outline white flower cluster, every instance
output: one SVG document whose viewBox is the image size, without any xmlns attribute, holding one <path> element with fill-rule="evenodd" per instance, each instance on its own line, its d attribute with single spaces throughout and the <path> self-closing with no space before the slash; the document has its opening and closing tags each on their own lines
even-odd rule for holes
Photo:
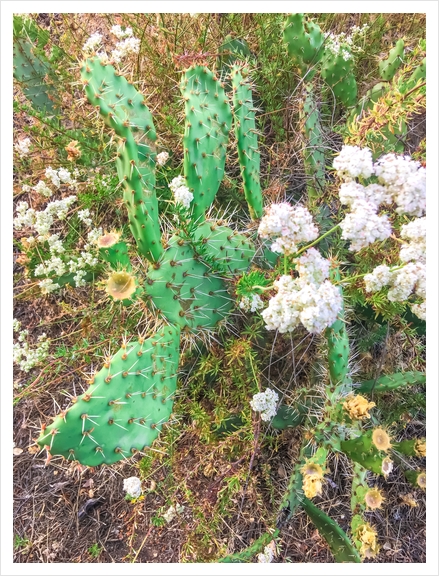
<svg viewBox="0 0 439 576">
<path fill-rule="evenodd" d="M 408 242 L 403 242 L 400 252 L 400 260 L 404 262 L 415 261 L 426 264 L 426 217 L 416 219 L 401 227 L 400 237 L 410 241 Z"/>
<path fill-rule="evenodd" d="M 268 388 L 266 388 L 265 392 L 255 394 L 250 402 L 250 405 L 253 410 L 257 412 L 261 412 L 261 419 L 264 421 L 269 421 L 277 414 L 276 405 L 279 399 L 278 394 L 274 391 Z"/>
<path fill-rule="evenodd" d="M 178 176 L 173 179 L 169 185 L 169 187 L 174 194 L 175 202 L 182 204 L 185 208 L 189 208 L 194 196 L 187 186 L 184 177 Z"/>
<path fill-rule="evenodd" d="M 88 226 L 91 226 L 92 224 L 92 220 L 90 217 L 90 213 L 89 209 L 85 209 L 84 210 L 80 210 L 77 214 L 78 218 Z"/>
<path fill-rule="evenodd" d="M 349 35 L 343 32 L 337 35 L 332 33 L 325 38 L 325 47 L 336 56 L 340 54 L 345 61 L 349 60 L 353 58 L 353 53 L 363 52 L 363 48 L 358 44 L 356 44 L 365 34 L 370 25 L 364 24 L 362 27 L 354 26 L 350 29 L 351 34 Z"/>
<path fill-rule="evenodd" d="M 352 212 L 346 215 L 344 219 L 339 223 L 342 230 L 342 238 L 351 241 L 349 251 L 358 251 L 372 243 L 378 240 L 384 240 L 391 236 L 392 230 L 391 225 L 386 214 L 379 216 L 376 207 L 373 203 L 363 200 L 358 200 L 351 205 Z"/>
<path fill-rule="evenodd" d="M 13 322 L 13 328 L 14 332 L 18 332 L 18 342 L 14 343 L 13 348 L 13 362 L 19 365 L 20 369 L 26 372 L 28 372 L 36 365 L 47 357 L 50 343 L 45 333 L 38 337 L 38 344 L 36 348 L 32 350 L 26 340 L 29 333 L 28 330 L 20 330 L 21 324 L 18 320 L 14 319 Z"/>
<path fill-rule="evenodd" d="M 26 156 L 30 151 L 31 140 L 29 138 L 25 138 L 23 139 L 18 141 L 14 146 L 15 149 L 18 153 L 20 157 Z"/>
<path fill-rule="evenodd" d="M 302 276 L 296 279 L 289 276 L 282 276 L 279 280 L 275 281 L 274 285 L 278 292 L 269 302 L 269 306 L 262 313 L 267 329 L 272 330 L 278 330 L 282 333 L 291 332 L 301 323 L 311 333 L 319 333 L 334 323 L 342 306 L 342 298 L 338 289 L 329 280 L 319 281 L 326 277 L 326 265 L 313 261 L 313 257 L 303 260 L 299 266 Z"/>
<path fill-rule="evenodd" d="M 141 482 L 139 478 L 135 477 L 130 477 L 123 480 L 123 489 L 129 496 L 133 498 L 137 498 L 141 495 L 142 491 Z"/>
<path fill-rule="evenodd" d="M 111 29 L 111 33 L 117 37 L 119 39 L 123 39 L 127 37 L 129 37 L 133 35 L 133 31 L 131 27 L 127 27 L 123 30 L 120 25 L 113 25 Z"/>
<path fill-rule="evenodd" d="M 73 195 L 63 199 L 51 202 L 47 205 L 44 211 L 37 211 L 29 207 L 28 202 L 20 202 L 17 207 L 17 215 L 13 222 L 14 228 L 19 231 L 24 227 L 29 227 L 34 228 L 39 235 L 38 241 L 42 241 L 47 240 L 50 228 L 53 224 L 55 218 L 62 220 L 66 218 L 69 208 L 78 198 Z"/>
<path fill-rule="evenodd" d="M 101 42 L 103 35 L 95 31 L 89 38 L 83 46 L 82 50 L 85 52 L 90 53 L 94 52 L 96 48 Z"/>
<path fill-rule="evenodd" d="M 63 184 L 67 184 L 72 186 L 76 184 L 76 181 L 72 177 L 72 175 L 68 169 L 62 167 L 57 170 L 53 169 L 49 165 L 45 172 L 46 177 L 50 179 L 55 187 L 58 188 Z"/>
<path fill-rule="evenodd" d="M 391 301 L 404 302 L 413 294 L 414 294 L 423 301 L 419 304 L 410 304 L 412 312 L 420 318 L 426 320 L 426 264 L 418 260 L 418 262 L 411 262 L 395 270 L 392 270 L 383 264 L 377 267 L 369 274 L 364 276 L 365 288 L 367 292 L 375 292 L 386 286 L 390 287 L 386 297 Z"/>
<path fill-rule="evenodd" d="M 263 553 L 258 554 L 257 559 L 258 559 L 258 563 L 271 563 L 274 557 L 273 549 L 269 546 L 265 546 L 264 551 Z"/>
<path fill-rule="evenodd" d="M 303 206 L 292 206 L 287 203 L 280 203 L 271 205 L 265 209 L 265 214 L 261 220 L 258 230 L 258 234 L 263 238 L 275 238 L 275 242 L 271 246 L 271 251 L 287 254 L 294 254 L 297 250 L 297 246 L 299 243 L 311 241 L 318 237 L 318 228 L 314 225 L 310 212 Z"/>
<path fill-rule="evenodd" d="M 130 36 L 116 44 L 116 48 L 112 51 L 111 56 L 112 60 L 117 63 L 120 63 L 124 57 L 125 57 L 129 54 L 137 54 L 140 49 L 140 39 Z"/>
<path fill-rule="evenodd" d="M 309 248 L 296 262 L 296 269 L 299 274 L 299 280 L 302 285 L 309 283 L 312 283 L 318 286 L 322 284 L 329 277 L 330 261 L 322 257 L 320 253 L 314 248 Z"/>
<path fill-rule="evenodd" d="M 34 191 L 38 193 L 45 197 L 51 197 L 53 193 L 52 191 L 47 185 L 44 181 L 40 180 L 33 188 Z"/>
<path fill-rule="evenodd" d="M 343 146 L 339 154 L 333 161 L 333 166 L 336 170 L 339 176 L 345 178 L 355 178 L 359 177 L 368 178 L 374 173 L 372 153 L 369 148 L 361 148 L 357 146 Z"/>
<path fill-rule="evenodd" d="M 253 294 L 250 296 L 243 296 L 239 304 L 239 307 L 246 312 L 254 312 L 264 307 L 264 303 L 258 294 Z"/>
<path fill-rule="evenodd" d="M 413 160 L 407 156 L 398 156 L 394 154 L 387 154 L 378 160 L 375 166 L 375 173 L 380 183 L 386 187 L 397 205 L 396 213 L 404 213 L 413 216 L 421 217 L 425 213 L 426 205 L 426 169 L 421 166 L 419 162 Z"/>
<path fill-rule="evenodd" d="M 386 155 L 373 164 L 371 152 L 366 148 L 362 149 L 356 146 L 344 146 L 339 155 L 334 161 L 333 165 L 337 172 L 345 181 L 341 186 L 339 192 L 341 203 L 350 207 L 351 211 L 340 224 L 343 231 L 342 238 L 351 240 L 350 251 L 357 251 L 377 240 L 384 240 L 390 236 L 392 231 L 387 215 L 378 215 L 379 205 L 397 203 L 396 212 L 417 216 L 421 216 L 425 212 L 426 196 L 426 173 L 419 163 L 408 158 L 391 154 Z M 364 186 L 356 182 L 355 178 L 368 178 L 373 175 L 377 176 L 379 183 Z M 410 245 L 403 257 L 407 262 L 419 247 Z"/>
<path fill-rule="evenodd" d="M 167 161 L 169 157 L 169 153 L 165 151 L 164 151 L 156 155 L 156 162 L 159 166 L 163 166 Z"/>
</svg>

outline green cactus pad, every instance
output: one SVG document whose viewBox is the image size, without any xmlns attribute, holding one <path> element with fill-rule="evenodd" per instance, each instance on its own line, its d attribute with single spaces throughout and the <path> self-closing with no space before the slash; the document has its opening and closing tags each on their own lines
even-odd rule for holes
<svg viewBox="0 0 439 576">
<path fill-rule="evenodd" d="M 321 58 L 323 53 L 322 47 L 324 41 L 324 37 L 317 23 L 306 21 L 304 13 L 295 13 L 288 16 L 284 26 L 283 35 L 284 41 L 287 45 L 288 52 L 292 59 L 294 65 L 298 68 L 301 75 L 305 74 L 311 66 L 316 64 Z M 309 80 L 315 75 L 315 70 L 310 70 L 307 75 L 307 80 Z"/>
<path fill-rule="evenodd" d="M 406 385 L 425 384 L 426 380 L 426 376 L 425 373 L 414 371 L 409 371 L 382 376 L 376 380 L 370 380 L 362 382 L 360 386 L 356 390 L 357 392 L 364 393 L 372 393 L 372 389 L 374 393 L 382 393 L 390 391 Z"/>
<path fill-rule="evenodd" d="M 420 81 L 426 81 L 426 58 L 424 58 L 419 66 L 416 67 L 406 84 L 405 89 L 407 91 L 411 89 Z"/>
<path fill-rule="evenodd" d="M 114 463 L 150 446 L 157 437 L 164 423 L 168 421 L 172 411 L 174 394 L 176 389 L 179 354 L 180 327 L 166 326 L 155 336 L 126 344 L 110 359 L 106 359 L 104 366 L 95 376 L 86 393 L 79 396 L 70 408 L 55 418 L 53 423 L 43 430 L 37 443 L 52 455 L 60 455 L 89 466 Z"/>
<path fill-rule="evenodd" d="M 348 374 L 349 348 L 349 342 L 344 319 L 344 307 L 342 307 L 337 319 L 330 327 L 325 330 L 325 334 L 328 345 L 328 356 L 329 370 L 332 386 L 335 387 L 333 394 L 337 395 L 337 391 L 345 382 Z M 331 280 L 340 281 L 340 273 L 338 268 L 331 270 Z M 342 289 L 340 285 L 339 290 L 343 296 Z"/>
<path fill-rule="evenodd" d="M 278 537 L 280 532 L 277 528 L 273 533 L 265 533 L 260 537 L 250 546 L 241 552 L 227 556 L 223 558 L 218 560 L 219 563 L 241 563 L 250 562 L 255 555 L 263 551 L 263 550 L 270 542 Z"/>
<path fill-rule="evenodd" d="M 153 309 L 172 323 L 195 331 L 202 328 L 214 328 L 231 310 L 233 303 L 222 275 L 212 270 L 193 249 L 188 242 L 174 235 L 170 240 L 168 248 L 161 259 L 148 270 L 145 286 L 145 291 L 149 296 L 149 302 Z"/>
<path fill-rule="evenodd" d="M 234 63 L 238 60 L 246 60 L 251 57 L 251 52 L 245 39 L 238 38 L 234 38 L 229 34 L 225 39 L 218 52 L 219 54 L 217 62 L 217 67 L 221 72 L 221 77 L 227 80 L 226 77 L 229 73 Z M 227 90 L 230 86 L 229 84 Z"/>
<path fill-rule="evenodd" d="M 25 96 L 31 101 L 34 108 L 39 111 L 52 114 L 56 112 L 56 106 L 54 102 L 56 95 L 54 88 L 47 83 L 46 77 L 51 75 L 51 68 L 48 60 L 44 53 L 43 48 L 49 36 L 43 33 L 46 31 L 39 30 L 32 20 L 25 20 L 18 16 L 14 16 L 13 61 L 13 73 L 14 77 L 22 86 Z M 38 40 L 38 48 L 34 43 Z"/>
<path fill-rule="evenodd" d="M 232 68 L 231 73 L 233 92 L 233 113 L 235 133 L 237 139 L 239 159 L 243 181 L 245 197 L 249 207 L 251 219 L 261 218 L 263 213 L 263 201 L 260 183 L 260 153 L 258 147 L 258 140 L 255 123 L 255 111 L 250 84 L 248 80 L 248 70 L 246 66 L 235 64 Z"/>
<path fill-rule="evenodd" d="M 112 128 L 121 140 L 118 147 L 116 164 L 119 176 L 124 185 L 124 198 L 129 216 L 130 227 L 138 246 L 140 253 L 152 261 L 157 260 L 162 253 L 158 215 L 158 204 L 155 192 L 155 155 L 154 143 L 157 138 L 151 114 L 141 94 L 122 76 L 110 65 L 104 65 L 98 57 L 91 57 L 86 60 L 81 68 L 81 74 L 86 94 L 90 103 L 97 107 L 106 124 Z"/>
<path fill-rule="evenodd" d="M 130 259 L 128 253 L 128 248 L 126 242 L 118 242 L 109 247 L 101 247 L 99 251 L 100 255 L 102 259 L 109 263 L 111 267 L 115 270 L 123 269 L 131 272 L 131 264 Z"/>
<path fill-rule="evenodd" d="M 185 71 L 180 84 L 180 88 L 185 104 L 185 129 L 183 138 L 184 158 L 184 171 L 188 187 L 194 196 L 191 206 L 193 210 L 193 219 L 203 219 L 205 211 L 212 203 L 224 174 L 228 137 L 232 122 L 232 116 L 228 100 L 223 87 L 213 73 L 204 66 L 194 66 Z"/>
<path fill-rule="evenodd" d="M 354 60 L 351 58 L 346 61 L 342 53 L 334 54 L 328 47 L 324 53 L 322 64 L 321 73 L 322 77 L 332 90 L 336 100 L 340 102 L 347 107 L 352 106 L 356 103 L 357 95 L 357 84 L 353 72 Z M 349 45 L 343 45 L 343 52 L 349 52 Z"/>
<path fill-rule="evenodd" d="M 305 137 L 305 143 L 303 151 L 303 155 L 306 177 L 307 175 L 307 190 L 309 198 L 316 198 L 322 195 L 325 187 L 325 158 L 323 144 L 323 134 L 320 120 L 320 116 L 315 99 L 313 88 L 309 83 L 304 87 L 305 95 L 299 110 L 302 130 Z"/>
<path fill-rule="evenodd" d="M 388 81 L 392 80 L 397 70 L 403 61 L 404 51 L 404 41 L 401 39 L 396 42 L 395 47 L 391 49 L 389 53 L 389 57 L 385 60 L 379 62 L 379 71 L 381 76 L 383 80 Z"/>
<path fill-rule="evenodd" d="M 355 462 L 376 474 L 385 475 L 382 469 L 383 461 L 386 457 L 386 453 L 376 448 L 372 440 L 373 431 L 370 430 L 353 439 L 340 442 L 340 449 Z"/>
<path fill-rule="evenodd" d="M 360 563 L 361 561 L 359 554 L 346 534 L 337 523 L 304 496 L 301 505 L 311 520 L 318 530 L 320 534 L 326 541 L 334 557 L 335 561 L 340 563 L 351 562 Z"/>
</svg>

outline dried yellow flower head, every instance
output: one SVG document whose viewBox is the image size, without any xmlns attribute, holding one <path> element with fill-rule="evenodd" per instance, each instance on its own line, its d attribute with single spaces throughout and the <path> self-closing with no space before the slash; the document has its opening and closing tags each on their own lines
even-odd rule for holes
<svg viewBox="0 0 439 576">
<path fill-rule="evenodd" d="M 81 157 L 82 152 L 81 151 L 77 146 L 78 145 L 78 141 L 71 141 L 65 148 L 68 154 L 67 160 L 69 161 L 73 161 Z"/>
<path fill-rule="evenodd" d="M 106 287 L 106 291 L 113 299 L 118 300 L 124 300 L 129 298 L 136 290 L 136 284 L 135 277 L 127 272 L 122 271 L 120 272 L 113 272 L 108 278 Z"/>
<path fill-rule="evenodd" d="M 385 476 L 386 476 L 392 472 L 393 468 L 393 464 L 392 460 L 388 457 L 387 457 L 383 459 L 382 464 L 382 471 Z"/>
<path fill-rule="evenodd" d="M 360 395 L 350 395 L 344 403 L 343 408 L 347 411 L 349 415 L 352 419 L 361 420 L 365 418 L 370 418 L 369 409 L 370 409 L 377 405 L 373 402 L 370 402 L 364 397 Z"/>
<path fill-rule="evenodd" d="M 372 434 L 372 442 L 379 450 L 386 451 L 391 448 L 390 438 L 386 431 L 381 428 L 376 428 Z"/>
<path fill-rule="evenodd" d="M 365 523 L 360 525 L 356 531 L 356 538 L 361 542 L 361 546 L 360 553 L 363 558 L 371 558 L 375 557 L 379 550 L 379 547 L 377 543 L 377 532 L 369 523 Z"/>
<path fill-rule="evenodd" d="M 426 457 L 426 441 L 425 439 L 423 440 L 417 440 L 416 444 L 415 445 L 415 449 L 416 455 L 422 457 Z"/>
<path fill-rule="evenodd" d="M 100 248 L 108 248 L 114 245 L 118 242 L 120 237 L 120 233 L 114 232 L 110 232 L 98 238 L 97 242 L 97 246 Z"/>
<path fill-rule="evenodd" d="M 421 489 L 426 489 L 426 474 L 424 471 L 417 476 L 417 480 L 416 480 L 419 487 L 423 488 Z"/>
<path fill-rule="evenodd" d="M 400 497 L 403 503 L 413 508 L 418 506 L 418 504 L 414 497 L 413 498 L 413 494 L 409 493 L 410 494 L 401 494 Z"/>
<path fill-rule="evenodd" d="M 311 499 L 316 496 L 322 494 L 322 483 L 324 472 L 320 465 L 312 462 L 306 462 L 302 468 L 301 467 L 301 472 L 303 476 L 302 488 L 306 497 Z"/>
<path fill-rule="evenodd" d="M 376 509 L 381 508 L 384 498 L 380 490 L 375 488 L 367 491 L 365 495 L 365 500 L 366 506 L 370 509 Z"/>
</svg>

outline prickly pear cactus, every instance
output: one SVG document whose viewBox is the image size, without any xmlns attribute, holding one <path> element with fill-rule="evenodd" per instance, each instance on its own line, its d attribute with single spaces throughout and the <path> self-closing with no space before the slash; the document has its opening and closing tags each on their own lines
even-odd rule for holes
<svg viewBox="0 0 439 576">
<path fill-rule="evenodd" d="M 47 450 L 49 455 L 60 454 L 67 459 L 78 460 L 83 464 L 90 466 L 113 463 L 127 458 L 151 445 L 171 415 L 177 381 L 180 335 L 179 326 L 164 326 L 155 336 L 123 344 L 121 348 L 114 356 L 106 358 L 102 369 L 91 378 L 88 390 L 76 399 L 71 407 L 57 416 L 52 423 L 43 430 L 38 440 L 39 445 Z"/>
<path fill-rule="evenodd" d="M 26 20 L 18 16 L 14 16 L 13 57 L 13 71 L 14 77 L 22 86 L 25 96 L 31 101 L 34 108 L 40 111 L 52 114 L 56 112 L 56 106 L 54 102 L 55 94 L 55 90 L 46 81 L 47 76 L 51 74 L 51 70 L 50 63 L 44 53 L 43 48 L 48 39 L 48 35 L 44 31 L 40 31 L 32 20 Z M 38 48 L 35 43 L 38 42 Z"/>
<path fill-rule="evenodd" d="M 315 73 L 315 69 L 311 68 L 321 60 L 323 52 L 324 37 L 319 26 L 315 23 L 306 19 L 304 13 L 295 13 L 288 16 L 284 26 L 283 35 L 284 40 L 287 45 L 288 52 L 292 59 L 293 65 L 297 67 L 301 75 L 307 74 L 307 81 L 311 80 Z"/>
<path fill-rule="evenodd" d="M 346 60 L 344 52 L 349 52 L 349 48 L 347 44 L 342 52 L 335 54 L 330 50 L 326 49 L 322 60 L 321 75 L 332 91 L 336 100 L 348 107 L 355 105 L 357 98 L 357 85 L 355 77 L 353 73 L 353 68 L 354 62 L 352 58 Z"/>
<path fill-rule="evenodd" d="M 381 76 L 384 81 L 390 81 L 394 76 L 396 72 L 399 67 L 403 62 L 404 50 L 404 41 L 400 38 L 396 43 L 395 47 L 390 50 L 388 58 L 379 62 L 379 71 Z"/>
</svg>

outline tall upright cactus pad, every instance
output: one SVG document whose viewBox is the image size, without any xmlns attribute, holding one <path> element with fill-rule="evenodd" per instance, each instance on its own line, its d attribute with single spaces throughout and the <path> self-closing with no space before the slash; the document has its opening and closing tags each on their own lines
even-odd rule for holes
<svg viewBox="0 0 439 576">
<path fill-rule="evenodd" d="M 322 47 L 324 41 L 324 37 L 318 24 L 306 20 L 304 13 L 295 13 L 288 16 L 284 26 L 283 35 L 284 40 L 287 44 L 288 52 L 292 59 L 294 65 L 298 68 L 301 75 L 305 74 L 311 66 L 319 62 L 323 53 Z M 311 68 L 306 76 L 309 81 L 314 75 L 316 71 Z"/>
<path fill-rule="evenodd" d="M 401 39 L 396 42 L 395 47 L 390 50 L 388 58 L 384 60 L 379 62 L 379 70 L 381 77 L 384 81 L 390 81 L 394 76 L 397 70 L 403 61 L 404 51 L 404 41 Z"/>
<path fill-rule="evenodd" d="M 405 89 L 408 90 L 412 89 L 417 83 L 422 80 L 425 81 L 426 77 L 426 58 L 424 58 L 420 64 L 416 67 L 406 84 Z"/>
<path fill-rule="evenodd" d="M 224 174 L 228 137 L 232 122 L 232 116 L 228 100 L 223 87 L 214 74 L 204 66 L 194 66 L 185 71 L 180 84 L 180 88 L 185 104 L 185 129 L 183 138 L 184 156 L 184 171 L 188 187 L 195 197 L 192 202 L 193 218 L 203 220 L 206 209 L 212 204 Z"/>
<path fill-rule="evenodd" d="M 322 129 L 320 121 L 320 115 L 315 98 L 314 91 L 312 85 L 308 83 L 304 88 L 304 97 L 301 102 L 300 111 L 301 125 L 305 138 L 305 143 L 303 153 L 305 171 L 307 178 L 307 190 L 309 198 L 316 198 L 322 195 L 325 185 L 325 159 L 323 145 Z"/>
<path fill-rule="evenodd" d="M 425 384 L 426 380 L 426 375 L 418 371 L 407 371 L 409 372 L 404 372 L 385 375 L 373 380 L 363 381 L 356 390 L 357 392 L 366 393 L 384 393 L 398 388 L 402 386 L 418 384 Z"/>
<path fill-rule="evenodd" d="M 337 390 L 345 383 L 348 372 L 349 350 L 349 340 L 346 329 L 344 318 L 344 307 L 342 307 L 337 319 L 330 327 L 326 329 L 325 334 L 328 345 L 328 357 L 329 371 L 331 380 L 331 384 L 334 389 L 335 397 L 337 394 Z M 331 280 L 340 281 L 340 273 L 338 268 L 331 269 Z M 340 292 L 342 295 L 342 288 L 340 287 Z"/>
<path fill-rule="evenodd" d="M 260 153 L 258 147 L 258 140 L 255 123 L 255 112 L 250 84 L 248 80 L 248 68 L 244 65 L 234 64 L 231 73 L 233 92 L 233 112 L 235 133 L 237 139 L 239 160 L 242 174 L 245 197 L 249 207 L 251 219 L 261 218 L 263 213 L 263 201 L 260 183 Z"/>
<path fill-rule="evenodd" d="M 343 50 L 335 54 L 330 48 L 326 48 L 324 54 L 322 62 L 321 75 L 332 91 L 336 100 L 348 107 L 355 105 L 357 97 L 357 85 L 353 71 L 354 60 L 351 58 L 345 59 L 348 53 L 350 54 L 348 45 L 343 45 Z"/>
<path fill-rule="evenodd" d="M 218 51 L 219 55 L 217 61 L 217 69 L 221 71 L 221 76 L 224 80 L 227 86 L 227 91 L 231 85 L 228 82 L 227 76 L 229 75 L 233 65 L 238 60 L 246 60 L 252 56 L 250 49 L 245 39 L 235 38 L 230 35 L 227 35 Z"/>
<path fill-rule="evenodd" d="M 346 534 L 338 524 L 325 513 L 313 504 L 313 502 L 304 497 L 301 504 L 307 514 L 320 533 L 327 542 L 336 562 L 351 562 L 360 563 L 361 561 L 359 554 Z"/>
<path fill-rule="evenodd" d="M 155 336 L 126 344 L 111 358 L 106 358 L 102 369 L 92 378 L 88 390 L 76 399 L 71 407 L 57 416 L 52 424 L 43 429 L 37 443 L 51 455 L 61 455 L 68 459 L 77 460 L 86 465 L 112 464 L 150 446 L 157 437 L 164 423 L 168 421 L 172 411 L 174 394 L 176 389 L 179 354 L 180 328 L 173 326 L 165 326 Z"/>
<path fill-rule="evenodd" d="M 81 68 L 81 74 L 86 94 L 90 102 L 98 108 L 106 124 L 111 127 L 120 138 L 117 161 L 118 173 L 124 187 L 124 199 L 128 210 L 130 227 L 138 246 L 140 253 L 152 261 L 158 260 L 163 250 L 160 238 L 160 230 L 158 216 L 158 204 L 155 192 L 155 154 L 154 145 L 156 134 L 151 114 L 142 96 L 123 76 L 119 75 L 111 65 L 104 65 L 97 56 L 86 59 Z"/>
<path fill-rule="evenodd" d="M 25 20 L 18 16 L 14 16 L 13 55 L 13 70 L 14 78 L 21 84 L 25 96 L 31 101 L 34 108 L 40 111 L 52 114 L 56 112 L 56 106 L 54 102 L 55 92 L 54 88 L 48 84 L 46 79 L 51 73 L 50 63 L 44 54 L 43 47 L 49 37 L 41 32 L 32 20 Z M 38 47 L 34 44 L 38 41 Z"/>
</svg>

